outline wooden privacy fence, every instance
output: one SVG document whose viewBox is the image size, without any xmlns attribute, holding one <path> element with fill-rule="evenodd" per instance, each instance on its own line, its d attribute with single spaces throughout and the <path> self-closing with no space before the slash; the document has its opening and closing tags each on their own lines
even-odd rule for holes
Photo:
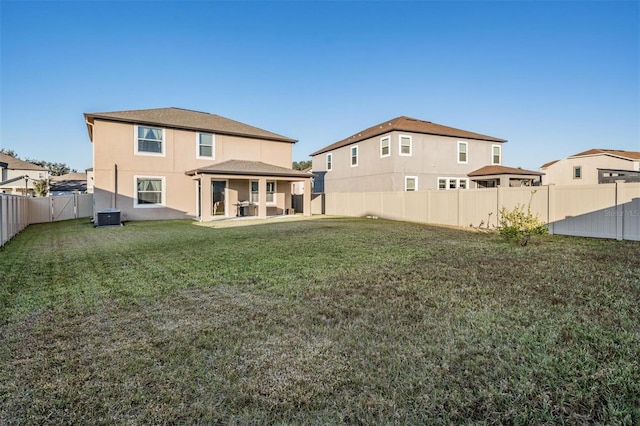
<svg viewBox="0 0 640 426">
<path fill-rule="evenodd" d="M 66 220 L 76 218 L 89 217 L 93 216 L 93 194 L 79 194 L 51 197 L 27 197 L 14 195 L 0 194 L 0 246 L 2 246 L 14 236 L 31 224 Z"/>
<path fill-rule="evenodd" d="M 640 241 L 640 183 L 617 182 L 612 184 L 562 186 L 553 185 L 536 187 L 473 189 L 439 191 L 434 190 L 411 192 L 372 192 L 315 194 L 312 198 L 312 213 L 361 217 L 372 216 L 388 219 L 458 226 L 497 227 L 499 220 L 499 211 L 503 206 L 510 210 L 517 205 L 530 205 L 532 213 L 539 215 L 540 219 L 549 225 L 550 233 L 555 234 L 635 240 Z"/>
</svg>

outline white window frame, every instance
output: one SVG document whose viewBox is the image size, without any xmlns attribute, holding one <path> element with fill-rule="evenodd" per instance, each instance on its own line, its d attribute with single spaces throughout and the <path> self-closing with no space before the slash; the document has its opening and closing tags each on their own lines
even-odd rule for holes
<svg viewBox="0 0 640 426">
<path fill-rule="evenodd" d="M 136 175 L 135 175 L 133 177 L 133 198 L 134 208 L 161 208 L 166 207 L 166 178 L 163 176 Z M 138 204 L 138 179 L 157 179 L 161 180 L 161 203 L 157 204 Z"/>
<path fill-rule="evenodd" d="M 265 201 L 266 205 L 272 206 L 277 204 L 277 181 L 270 180 L 266 181 Z M 250 196 L 249 199 L 251 203 L 259 203 L 260 201 L 259 185 L 259 181 L 255 180 L 251 180 L 249 183 L 249 192 Z M 258 190 L 253 192 L 252 187 L 254 183 L 258 186 Z M 273 191 L 270 193 L 268 190 L 269 184 L 273 184 Z M 269 195 L 272 195 L 272 200 L 269 200 Z M 257 199 L 253 199 L 255 194 L 257 197 Z"/>
<path fill-rule="evenodd" d="M 332 171 L 333 157 L 332 153 L 327 153 L 326 156 L 326 167 L 327 171 Z"/>
<path fill-rule="evenodd" d="M 502 149 L 501 145 L 499 145 L 493 144 L 491 147 L 491 164 L 494 165 L 501 165 L 502 161 Z M 494 149 L 498 147 L 498 151 L 499 161 L 497 162 L 494 161 Z"/>
<path fill-rule="evenodd" d="M 199 159 L 215 160 L 215 151 L 216 145 L 215 134 L 211 133 L 203 132 L 196 132 L 196 141 L 195 139 L 196 147 L 196 158 Z M 200 153 L 200 139 L 201 135 L 211 135 L 212 139 L 211 147 L 212 149 L 212 155 L 210 156 L 202 156 Z"/>
<path fill-rule="evenodd" d="M 468 142 L 462 141 L 458 141 L 457 146 L 457 163 L 460 164 L 468 164 L 469 158 L 469 146 Z M 460 147 L 464 145 L 465 147 L 465 152 L 464 150 L 465 156 L 465 160 L 463 161 L 460 160 L 460 155 L 462 152 Z"/>
<path fill-rule="evenodd" d="M 412 156 L 412 136 L 408 135 L 399 135 L 399 155 L 402 156 Z M 402 150 L 402 146 L 403 148 L 402 142 L 403 138 L 407 138 L 409 141 L 409 153 L 403 153 Z"/>
<path fill-rule="evenodd" d="M 350 166 L 353 167 L 357 167 L 359 162 L 359 149 L 358 145 L 353 146 L 349 147 L 349 151 L 350 155 L 349 156 Z M 354 149 L 355 151 L 355 156 L 353 154 Z M 355 158 L 355 165 L 353 161 L 353 160 Z"/>
<path fill-rule="evenodd" d="M 380 158 L 388 157 L 391 156 L 391 137 L 389 136 L 385 136 L 380 139 Z M 387 150 L 387 154 L 384 154 L 383 151 L 384 146 L 383 144 L 386 140 L 387 145 L 386 146 Z"/>
<path fill-rule="evenodd" d="M 252 203 L 259 203 L 260 201 L 259 186 L 259 181 L 255 180 L 251 180 L 250 182 L 249 180 L 249 195 L 250 193 L 249 201 Z M 257 191 L 253 191 L 252 187 L 254 183 L 255 183 L 257 187 Z M 256 195 L 256 199 L 254 201 L 254 195 Z"/>
<path fill-rule="evenodd" d="M 469 184 L 470 178 L 448 177 L 438 177 L 436 183 L 436 188 L 439 190 L 443 190 L 440 186 L 440 181 L 443 180 L 445 181 L 445 186 L 444 190 L 460 189 L 468 189 L 470 188 Z M 465 188 L 460 188 L 460 182 L 465 181 Z M 455 183 L 455 188 L 451 188 L 451 183 Z"/>
<path fill-rule="evenodd" d="M 405 176 L 405 183 L 404 188 L 405 192 L 409 192 L 418 191 L 418 177 L 416 176 Z M 411 178 L 412 179 L 415 181 L 414 185 L 414 189 L 410 190 L 409 188 L 408 190 L 408 182 Z"/>
<path fill-rule="evenodd" d="M 277 181 L 268 181 L 270 180 L 266 181 L 266 190 L 265 194 L 266 204 L 269 205 L 276 205 L 277 203 Z M 270 184 L 273 184 L 273 191 L 271 192 L 270 193 L 268 189 Z M 270 194 L 272 199 L 270 200 L 269 201 L 269 196 Z"/>
<path fill-rule="evenodd" d="M 137 124 L 133 126 L 134 134 L 134 154 L 137 155 L 152 156 L 161 157 L 165 157 L 166 149 L 166 129 L 161 127 L 152 126 L 144 125 L 137 125 Z M 144 151 L 139 151 L 139 142 L 138 133 L 140 127 L 158 129 L 162 130 L 161 152 L 159 153 Z"/>
</svg>

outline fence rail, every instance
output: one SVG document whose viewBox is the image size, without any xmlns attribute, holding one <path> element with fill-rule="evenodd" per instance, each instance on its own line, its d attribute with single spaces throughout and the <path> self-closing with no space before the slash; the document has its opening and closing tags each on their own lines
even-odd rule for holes
<svg viewBox="0 0 640 426">
<path fill-rule="evenodd" d="M 617 182 L 612 184 L 561 186 L 550 185 L 541 187 L 472 189 L 445 191 L 333 193 L 315 194 L 312 198 L 312 213 L 361 217 L 374 216 L 389 219 L 458 226 L 479 226 L 493 228 L 498 226 L 501 207 L 511 209 L 518 205 L 530 205 L 532 213 L 549 225 L 550 233 L 556 234 L 633 240 L 640 241 L 640 183 Z"/>
<path fill-rule="evenodd" d="M 58 221 L 93 216 L 93 194 L 77 194 L 62 196 L 38 198 L 4 194 L 0 194 L 0 248 L 30 224 Z"/>
</svg>

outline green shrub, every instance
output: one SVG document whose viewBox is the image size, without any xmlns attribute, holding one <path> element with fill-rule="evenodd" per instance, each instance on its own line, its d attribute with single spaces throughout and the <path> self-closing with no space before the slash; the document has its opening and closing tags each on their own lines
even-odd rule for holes
<svg viewBox="0 0 640 426">
<path fill-rule="evenodd" d="M 520 246 L 526 246 L 533 235 L 540 235 L 547 234 L 548 230 L 547 227 L 537 214 L 532 214 L 530 209 L 531 199 L 528 205 L 523 205 L 517 204 L 513 210 L 509 210 L 503 206 L 500 211 L 500 217 L 498 230 L 500 234 L 510 240 L 519 242 Z M 532 191 L 532 198 L 536 191 Z"/>
</svg>

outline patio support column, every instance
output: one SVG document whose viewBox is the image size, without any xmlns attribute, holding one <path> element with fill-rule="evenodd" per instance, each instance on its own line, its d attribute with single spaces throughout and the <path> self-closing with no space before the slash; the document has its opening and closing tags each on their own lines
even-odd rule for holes
<svg viewBox="0 0 640 426">
<path fill-rule="evenodd" d="M 258 208 L 258 218 L 267 218 L 266 195 L 266 183 L 267 181 L 265 177 L 261 177 L 258 181 L 258 191 L 259 195 Z"/>
<path fill-rule="evenodd" d="M 202 174 L 201 177 L 200 193 L 201 197 L 200 203 L 201 201 L 201 221 L 210 221 L 212 218 L 212 211 L 211 176 Z"/>
<path fill-rule="evenodd" d="M 311 216 L 311 187 L 310 182 L 311 184 L 310 178 L 308 178 L 303 181 L 303 216 Z"/>
</svg>

